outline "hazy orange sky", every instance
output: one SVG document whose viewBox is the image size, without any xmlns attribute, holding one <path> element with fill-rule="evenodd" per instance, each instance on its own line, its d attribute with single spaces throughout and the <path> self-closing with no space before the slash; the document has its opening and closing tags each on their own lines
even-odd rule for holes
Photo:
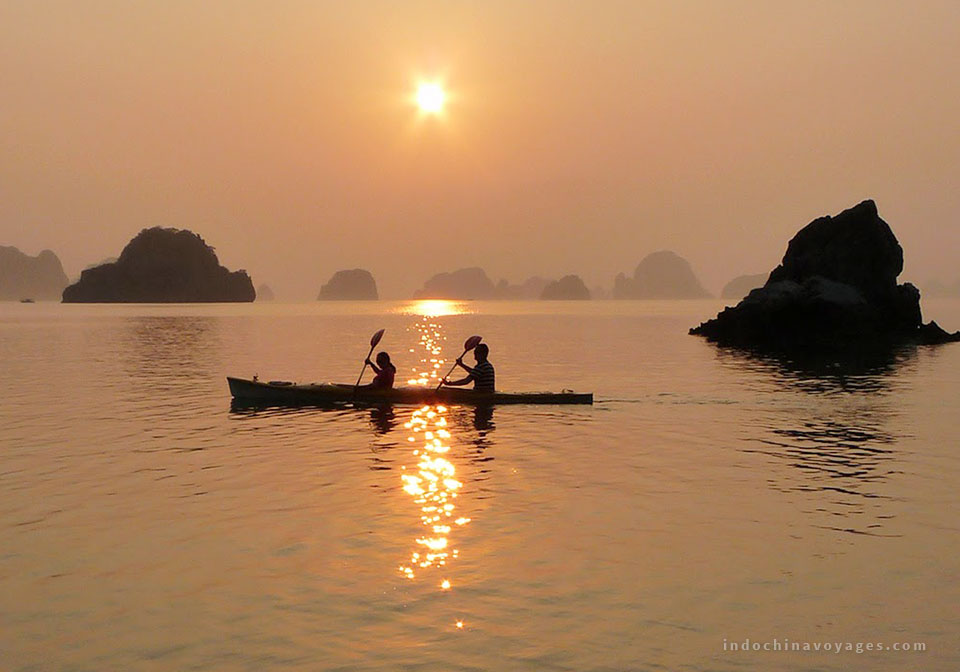
<svg viewBox="0 0 960 672">
<path fill-rule="evenodd" d="M 33 253 L 51 247 L 71 274 L 118 251 L 143 227 L 158 225 L 192 229 L 217 248 L 222 262 L 273 286 L 281 298 L 310 298 L 336 269 L 360 266 L 372 270 L 386 295 L 406 295 L 436 271 L 480 264 L 495 280 L 580 273 L 590 285 L 610 286 L 617 271 L 630 271 L 646 253 L 667 247 L 687 257 L 712 292 L 736 274 L 768 271 L 780 259 L 790 236 L 805 222 L 872 197 L 906 249 L 906 280 L 957 279 L 960 196 L 960 1 L 654 2 L 329 2 L 0 0 L 0 242 Z M 410 100 L 419 79 L 442 80 L 450 97 L 442 117 L 423 118 Z"/>
</svg>

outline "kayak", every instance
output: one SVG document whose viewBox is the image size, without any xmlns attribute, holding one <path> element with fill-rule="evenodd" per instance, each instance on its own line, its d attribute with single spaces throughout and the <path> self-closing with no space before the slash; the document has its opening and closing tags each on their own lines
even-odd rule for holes
<svg viewBox="0 0 960 672">
<path fill-rule="evenodd" d="M 354 385 L 322 383 L 300 384 L 284 381 L 263 381 L 226 377 L 234 400 L 247 404 L 276 405 L 302 405 L 344 402 L 355 402 L 371 404 L 414 404 L 441 403 L 479 405 L 521 404 L 593 404 L 593 393 L 558 392 L 480 393 L 467 389 L 443 388 L 439 390 L 423 387 L 401 387 L 379 390 L 360 388 L 355 391 Z"/>
</svg>

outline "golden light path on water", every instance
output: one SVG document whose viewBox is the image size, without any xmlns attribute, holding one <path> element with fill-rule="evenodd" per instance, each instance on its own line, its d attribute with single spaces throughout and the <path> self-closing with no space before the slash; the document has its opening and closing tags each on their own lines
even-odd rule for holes
<svg viewBox="0 0 960 672">
<path fill-rule="evenodd" d="M 460 550 L 454 546 L 453 535 L 456 529 L 470 523 L 470 518 L 458 514 L 458 498 L 463 485 L 457 478 L 455 464 L 450 460 L 451 438 L 446 415 L 448 409 L 442 405 L 425 405 L 413 412 L 409 421 L 404 426 L 409 432 L 407 440 L 412 446 L 412 464 L 402 466 L 401 485 L 404 492 L 412 498 L 417 510 L 421 531 L 415 538 L 409 558 L 397 568 L 408 580 L 423 579 L 432 575 L 439 590 L 451 590 L 454 584 L 450 575 L 449 564 L 459 557 Z M 425 385 L 438 385 L 442 374 L 440 369 L 446 361 L 441 357 L 443 337 L 440 324 L 430 320 L 437 315 L 426 315 L 427 309 L 440 312 L 449 307 L 434 305 L 451 302 L 420 302 L 433 305 L 420 312 L 421 318 L 413 327 L 420 335 L 419 345 L 422 350 L 421 365 L 413 370 L 417 375 L 409 380 L 408 384 Z M 453 625 L 460 630 L 464 627 L 463 620 L 459 620 Z"/>
<path fill-rule="evenodd" d="M 421 299 L 405 303 L 394 309 L 397 313 L 417 315 L 425 317 L 440 317 L 444 316 L 465 314 L 471 312 L 466 302 L 443 299 Z"/>
</svg>

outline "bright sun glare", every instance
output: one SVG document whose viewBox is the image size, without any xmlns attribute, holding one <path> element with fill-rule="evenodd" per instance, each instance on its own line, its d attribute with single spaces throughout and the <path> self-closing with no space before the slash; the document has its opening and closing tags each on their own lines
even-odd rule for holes
<svg viewBox="0 0 960 672">
<path fill-rule="evenodd" d="M 421 83 L 418 87 L 416 94 L 416 101 L 419 108 L 422 112 L 429 114 L 436 114 L 442 111 L 446 99 L 446 95 L 441 86 L 436 83 Z"/>
</svg>

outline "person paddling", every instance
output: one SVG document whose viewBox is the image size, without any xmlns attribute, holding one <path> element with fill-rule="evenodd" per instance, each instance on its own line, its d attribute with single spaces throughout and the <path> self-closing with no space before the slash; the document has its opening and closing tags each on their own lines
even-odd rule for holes
<svg viewBox="0 0 960 672">
<path fill-rule="evenodd" d="M 384 351 L 380 351 L 376 357 L 376 363 L 372 362 L 368 357 L 365 361 L 372 369 L 376 375 L 371 383 L 362 387 L 369 389 L 389 389 L 393 388 L 396 372 L 396 368 L 391 362 L 389 354 Z"/>
<path fill-rule="evenodd" d="M 488 361 L 489 349 L 486 343 L 481 343 L 474 348 L 474 356 L 477 363 L 475 367 L 469 367 L 463 363 L 462 356 L 457 358 L 456 365 L 464 369 L 469 374 L 460 380 L 450 381 L 445 377 L 442 382 L 446 386 L 463 386 L 473 382 L 475 392 L 493 393 L 495 389 L 495 371 L 493 365 Z"/>
</svg>

